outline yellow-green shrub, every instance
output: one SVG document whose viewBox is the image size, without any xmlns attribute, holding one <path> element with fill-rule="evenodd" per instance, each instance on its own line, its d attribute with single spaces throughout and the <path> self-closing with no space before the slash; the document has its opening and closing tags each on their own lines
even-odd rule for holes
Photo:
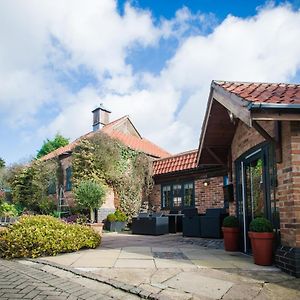
<svg viewBox="0 0 300 300">
<path fill-rule="evenodd" d="M 101 238 L 92 228 L 77 224 L 68 224 L 53 217 L 49 216 L 22 216 L 18 222 L 12 225 L 5 231 L 0 233 L 0 257 L 6 258 L 27 257 L 35 258 L 39 256 L 54 255 L 65 252 L 72 252 L 84 248 L 95 248 L 100 244 Z"/>
</svg>

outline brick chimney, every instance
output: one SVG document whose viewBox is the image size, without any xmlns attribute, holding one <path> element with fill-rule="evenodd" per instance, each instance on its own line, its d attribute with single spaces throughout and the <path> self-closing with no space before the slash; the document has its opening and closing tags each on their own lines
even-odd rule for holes
<svg viewBox="0 0 300 300">
<path fill-rule="evenodd" d="M 104 108 L 103 104 L 101 103 L 99 107 L 96 108 L 92 111 L 93 115 L 93 131 L 95 131 L 101 128 L 109 123 L 109 114 L 112 112 Z"/>
</svg>

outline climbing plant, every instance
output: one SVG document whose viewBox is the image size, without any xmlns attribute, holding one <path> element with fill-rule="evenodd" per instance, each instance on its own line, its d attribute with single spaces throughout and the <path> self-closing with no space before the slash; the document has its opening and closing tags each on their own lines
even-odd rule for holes
<svg viewBox="0 0 300 300">
<path fill-rule="evenodd" d="M 41 213 L 49 212 L 44 208 L 46 201 L 50 202 L 48 194 L 48 189 L 50 185 L 53 181 L 57 183 L 57 179 L 58 161 L 55 159 L 52 160 L 44 161 L 39 160 L 35 161 L 34 160 L 31 164 L 23 166 L 19 166 L 12 171 L 8 180 L 11 188 L 13 200 L 16 204 L 20 205 L 25 208 Z"/>
<path fill-rule="evenodd" d="M 72 163 L 73 171 L 73 183 L 75 187 L 79 185 L 82 180 L 93 180 L 97 182 L 103 182 L 112 187 L 119 200 L 119 209 L 125 213 L 130 219 L 139 209 L 142 203 L 142 199 L 148 195 L 153 184 L 151 173 L 151 166 L 150 159 L 143 153 L 138 152 L 131 149 L 102 133 L 97 133 L 92 138 L 83 140 L 74 150 Z"/>
</svg>

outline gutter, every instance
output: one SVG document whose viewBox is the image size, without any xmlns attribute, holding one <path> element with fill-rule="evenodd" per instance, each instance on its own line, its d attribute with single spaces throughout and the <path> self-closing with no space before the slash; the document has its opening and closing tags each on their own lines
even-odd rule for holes
<svg viewBox="0 0 300 300">
<path fill-rule="evenodd" d="M 253 110 L 262 109 L 300 109 L 300 104 L 282 104 L 264 103 L 256 103 L 250 102 L 247 106 L 247 107 L 249 111 Z"/>
</svg>

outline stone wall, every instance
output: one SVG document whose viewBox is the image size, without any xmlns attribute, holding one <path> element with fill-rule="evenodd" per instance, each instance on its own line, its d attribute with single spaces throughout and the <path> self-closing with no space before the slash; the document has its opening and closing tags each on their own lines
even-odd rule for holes
<svg viewBox="0 0 300 300">
<path fill-rule="evenodd" d="M 195 195 L 195 205 L 199 213 L 205 213 L 207 208 L 224 208 L 223 181 L 223 176 L 219 177 L 213 177 L 206 179 L 194 179 Z M 161 209 L 161 183 L 155 184 L 151 193 L 149 197 L 149 208 L 157 211 Z M 204 181 L 208 181 L 209 185 L 204 187 Z"/>
</svg>

